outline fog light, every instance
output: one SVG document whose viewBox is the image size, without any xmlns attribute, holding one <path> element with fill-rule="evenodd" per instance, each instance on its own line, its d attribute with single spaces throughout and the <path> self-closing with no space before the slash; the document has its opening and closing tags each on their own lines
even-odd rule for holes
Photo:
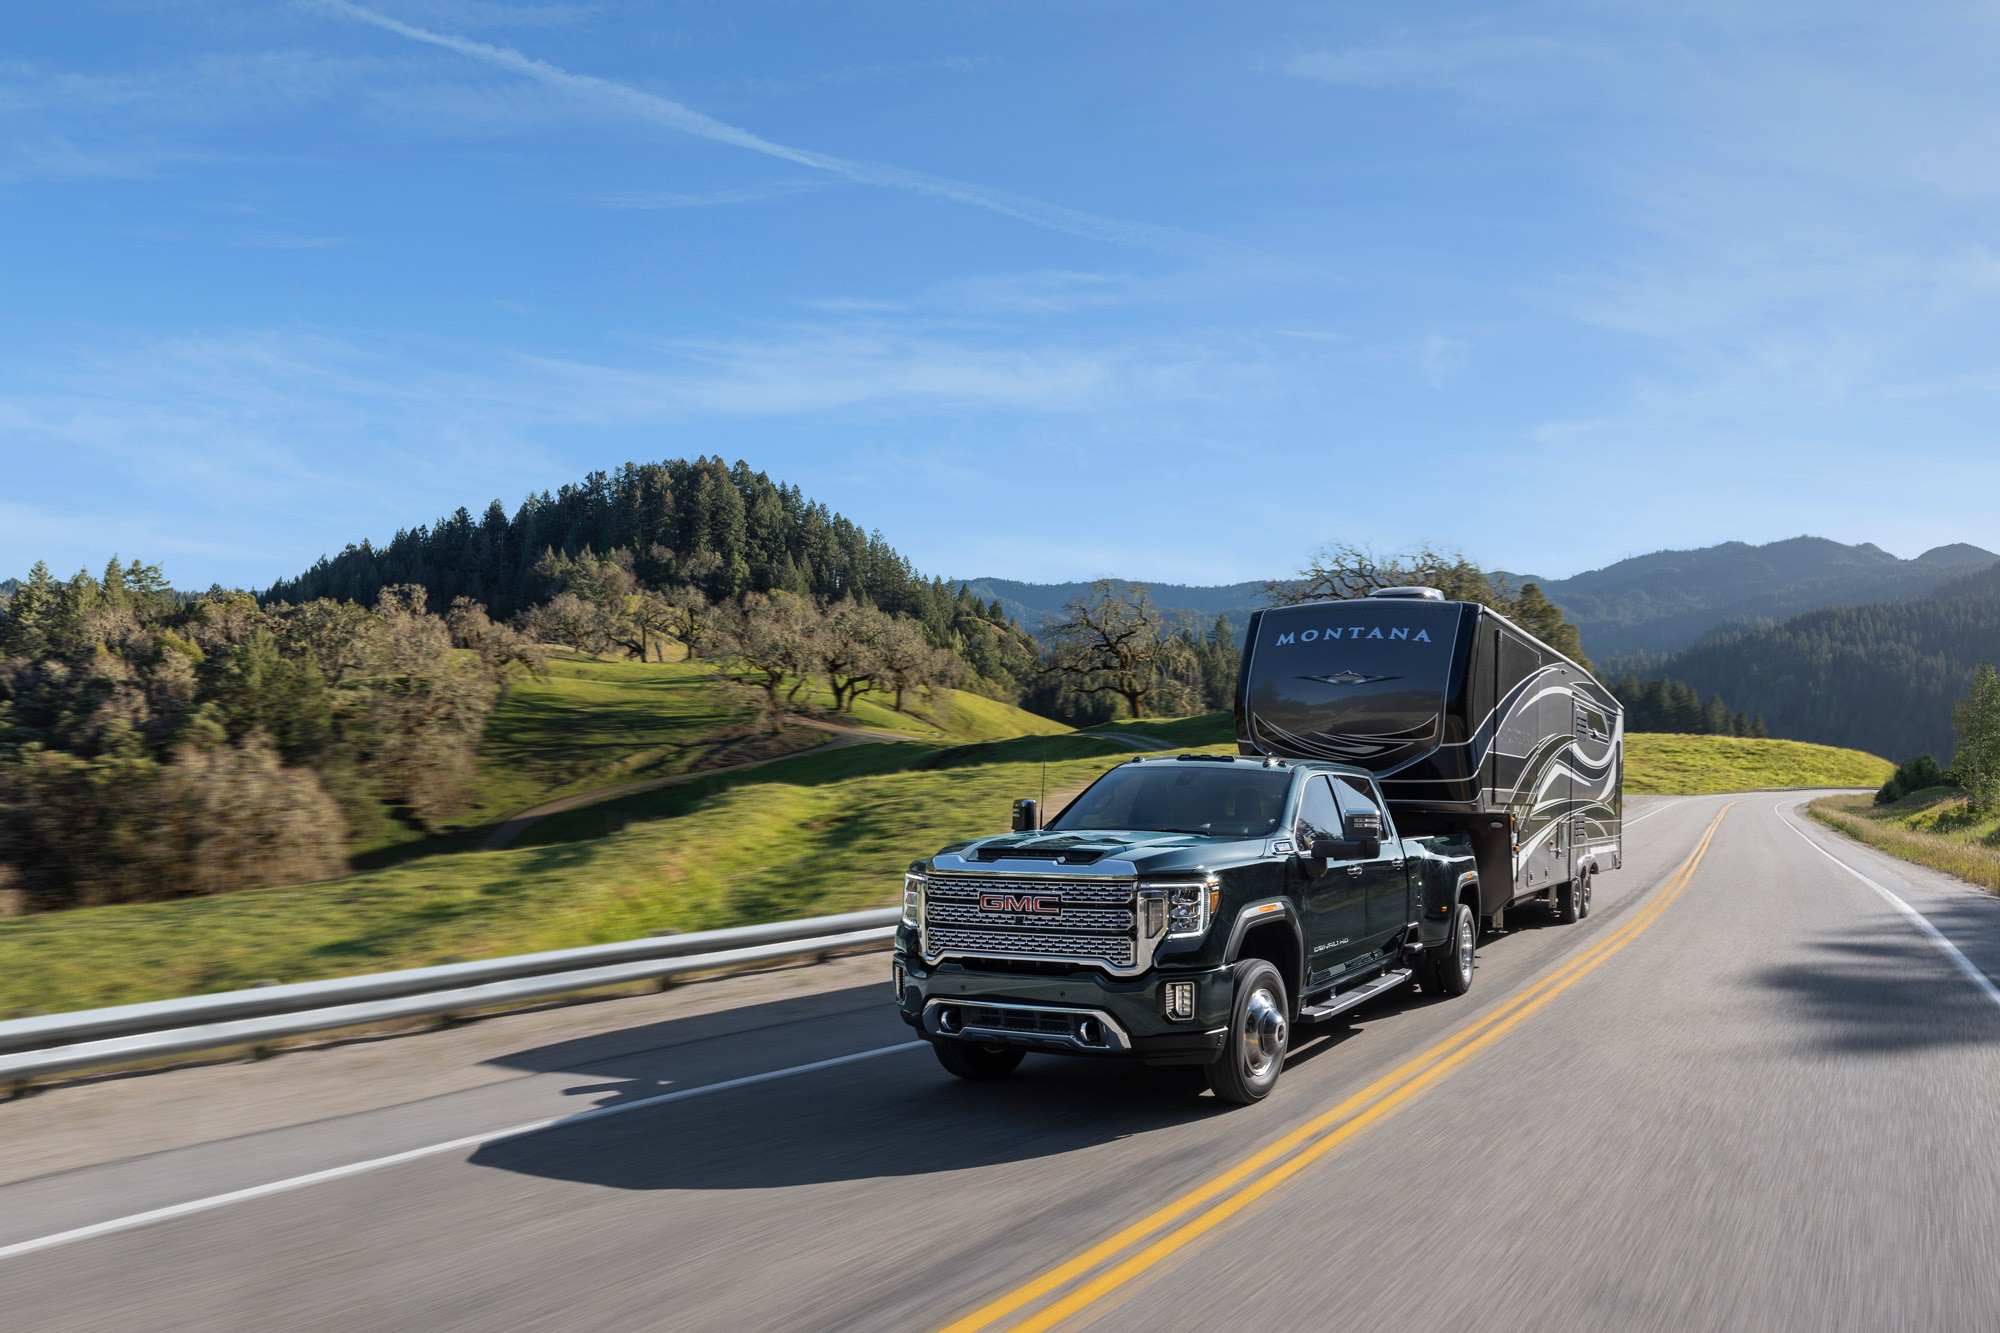
<svg viewBox="0 0 2000 1333">
<path fill-rule="evenodd" d="M 962 1027 L 962 1019 L 959 1011 L 955 1008 L 944 1008 L 939 1015 L 939 1026 L 944 1032 L 951 1033 L 957 1032 Z"/>
<path fill-rule="evenodd" d="M 1167 1018 L 1173 1021 L 1190 1021 L 1194 1018 L 1196 984 L 1192 981 L 1169 981 L 1164 986 L 1164 1011 Z"/>
</svg>

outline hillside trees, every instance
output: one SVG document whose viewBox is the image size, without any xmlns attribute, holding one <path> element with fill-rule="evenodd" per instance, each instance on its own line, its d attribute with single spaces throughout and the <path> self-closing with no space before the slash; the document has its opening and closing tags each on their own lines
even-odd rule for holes
<svg viewBox="0 0 2000 1333">
<path fill-rule="evenodd" d="M 2000 568 L 1960 579 L 1926 598 L 1815 610 L 1778 624 L 1756 625 L 1708 639 L 1661 662 L 1656 670 L 1763 715 L 1774 735 L 1860 749 L 1880 755 L 1946 754 L 1954 747 L 1953 707 L 1969 688 L 1979 663 L 2000 657 Z"/>
<path fill-rule="evenodd" d="M 1770 734 L 1761 716 L 1730 709 L 1719 695 L 1712 695 L 1704 705 L 1697 690 L 1683 682 L 1659 678 L 1643 681 L 1628 673 L 1611 688 L 1625 711 L 1625 727 L 1628 732 L 1656 732 L 1762 738 Z"/>
<path fill-rule="evenodd" d="M 1968 691 L 1954 708 L 1953 720 L 1958 742 L 1953 764 L 1953 775 L 1966 788 L 1973 810 L 1984 815 L 2000 807 L 2000 673 L 1991 662 L 1982 662 L 1975 672 Z"/>
<path fill-rule="evenodd" d="M 1122 701 L 1132 718 L 1155 713 L 1182 714 L 1227 707 L 1240 659 L 1225 618 L 1219 618 L 1206 634 L 1157 610 L 1145 585 L 1102 579 L 1066 606 L 1062 617 L 1043 627 L 1044 654 L 1038 669 L 1067 692 L 1084 698 L 1110 696 Z"/>
<path fill-rule="evenodd" d="M 395 802 L 418 823 L 431 825 L 461 805 L 483 721 L 512 663 L 533 662 L 534 650 L 472 603 L 454 606 L 451 623 L 429 613 L 423 588 L 384 587 L 373 609 L 327 601 L 262 607 L 247 594 L 216 589 L 193 599 L 170 592 L 155 566 L 114 561 L 103 575 L 57 580 L 40 564 L 0 615 L 0 858 L 3 874 L 36 910 L 224 890 L 333 873 L 340 866 L 348 825 L 337 799 Z"/>
</svg>

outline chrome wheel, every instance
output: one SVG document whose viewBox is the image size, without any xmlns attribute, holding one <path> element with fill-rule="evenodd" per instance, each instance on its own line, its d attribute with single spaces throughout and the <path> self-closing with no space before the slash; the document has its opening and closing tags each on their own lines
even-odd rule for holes
<svg viewBox="0 0 2000 1333">
<path fill-rule="evenodd" d="M 1473 976 L 1476 935 L 1471 914 L 1467 912 L 1460 912 L 1458 919 L 1455 962 L 1458 970 L 1459 987 L 1461 991 L 1469 988 Z"/>
<path fill-rule="evenodd" d="M 1288 1026 L 1281 1001 L 1267 987 L 1260 987 L 1251 994 L 1245 1007 L 1240 1036 L 1245 1071 L 1252 1080 L 1261 1082 L 1269 1075 L 1274 1064 L 1282 1060 L 1288 1035 Z"/>
</svg>

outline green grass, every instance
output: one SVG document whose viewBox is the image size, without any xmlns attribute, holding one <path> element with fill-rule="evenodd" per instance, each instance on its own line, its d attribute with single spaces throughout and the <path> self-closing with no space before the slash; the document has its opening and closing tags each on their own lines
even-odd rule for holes
<svg viewBox="0 0 2000 1333">
<path fill-rule="evenodd" d="M 294 981 L 631 938 L 667 928 L 688 930 L 852 909 L 896 902 L 902 867 L 951 840 L 1003 831 L 1017 796 L 1071 793 L 1134 752 L 1104 739 L 1069 735 L 1020 738 L 965 748 L 915 741 L 802 754 L 742 773 L 716 775 L 553 817 L 532 829 L 524 845 L 498 853 L 461 852 L 383 868 L 329 882 L 252 890 L 211 898 L 99 908 L 0 921 L 0 1012 L 56 1011 L 236 988 L 261 980 Z"/>
<path fill-rule="evenodd" d="M 763 724 L 758 691 L 723 678 L 710 663 L 608 661 L 562 653 L 552 655 L 547 679 L 517 678 L 490 717 L 478 757 L 472 801 L 436 835 L 394 821 L 364 797 L 350 802 L 360 817 L 352 852 L 356 868 L 375 869 L 403 861 L 474 848 L 491 828 L 515 813 L 552 801 L 608 788 L 815 747 L 833 738 L 829 733 L 791 723 L 775 735 Z M 863 696 L 851 714 L 833 715 L 831 697 L 822 688 L 799 701 L 830 721 L 895 738 L 921 738 L 947 742 L 990 740 L 1020 735 L 1067 733 L 1066 725 L 966 691 L 943 691 L 928 713 L 915 698 L 898 714 L 887 696 Z"/>
<path fill-rule="evenodd" d="M 1813 801 L 1807 809 L 1815 819 L 1844 834 L 1900 858 L 1959 877 L 1990 892 L 2000 893 L 2000 814 L 1975 815 L 1962 791 L 1946 787 L 1917 792 L 1888 805 L 1876 806 L 1870 796 L 1832 796 Z"/>
<path fill-rule="evenodd" d="M 1894 764 L 1863 752 L 1796 741 L 1630 732 L 1626 738 L 1625 791 L 1629 794 L 1695 794 L 1772 789 L 1878 786 L 1894 771 Z"/>
</svg>

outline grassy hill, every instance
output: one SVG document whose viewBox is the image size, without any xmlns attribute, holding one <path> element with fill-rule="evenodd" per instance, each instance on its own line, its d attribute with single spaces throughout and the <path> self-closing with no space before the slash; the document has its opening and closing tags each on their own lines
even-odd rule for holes
<svg viewBox="0 0 2000 1333">
<path fill-rule="evenodd" d="M 1627 736 L 1625 789 L 1628 794 L 1693 794 L 1750 790 L 1878 786 L 1894 771 L 1894 764 L 1864 752 L 1794 741 L 1715 736 L 1638 733 Z"/>
<path fill-rule="evenodd" d="M 61 1010 L 236 988 L 262 980 L 300 980 L 637 937 L 668 928 L 687 930 L 851 909 L 895 901 L 903 866 L 954 837 L 1005 830 L 1013 799 L 1047 790 L 1052 799 L 1077 789 L 1135 751 L 1101 736 L 1030 736 L 967 747 L 921 741 L 852 747 L 783 759 L 760 768 L 711 776 L 551 817 L 509 851 L 439 854 L 330 881 L 170 902 L 96 908 L 0 921 L 0 1013 Z"/>
<path fill-rule="evenodd" d="M 375 810 L 359 811 L 363 824 L 355 845 L 357 867 L 372 868 L 414 856 L 469 846 L 508 816 L 547 802 L 631 783 L 770 758 L 823 745 L 837 734 L 790 719 L 776 733 L 761 719 L 758 691 L 723 679 L 709 663 L 606 661 L 573 654 L 553 655 L 547 680 L 517 679 L 489 720 L 479 754 L 473 802 L 436 839 Z M 1068 731 L 1067 726 L 986 697 L 946 690 L 932 713 L 894 711 L 886 701 L 864 696 L 837 725 L 891 738 L 967 742 Z M 822 690 L 807 702 L 830 716 L 831 700 Z"/>
</svg>

